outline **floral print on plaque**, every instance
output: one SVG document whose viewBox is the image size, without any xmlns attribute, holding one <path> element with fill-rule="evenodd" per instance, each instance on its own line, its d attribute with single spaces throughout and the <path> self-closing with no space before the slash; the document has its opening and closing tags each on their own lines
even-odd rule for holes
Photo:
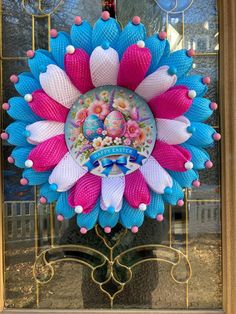
<svg viewBox="0 0 236 314">
<path fill-rule="evenodd" d="M 155 120 L 150 109 L 144 100 L 135 93 L 125 88 L 117 86 L 102 86 L 94 89 L 81 96 L 71 109 L 67 119 L 65 129 L 67 146 L 74 159 L 84 168 L 96 175 L 103 176 L 121 176 L 132 172 L 138 169 L 150 155 L 154 147 L 156 136 L 156 129 Z"/>
</svg>

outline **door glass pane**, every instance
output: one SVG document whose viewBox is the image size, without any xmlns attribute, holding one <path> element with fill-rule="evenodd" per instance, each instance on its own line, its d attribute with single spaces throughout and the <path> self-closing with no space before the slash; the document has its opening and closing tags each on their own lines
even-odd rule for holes
<svg viewBox="0 0 236 314">
<path fill-rule="evenodd" d="M 117 226 L 111 236 L 107 236 L 98 228 L 82 237 L 74 219 L 62 223 L 55 220 L 54 205 L 39 205 L 37 189 L 19 184 L 22 171 L 5 161 L 13 148 L 9 145 L 3 142 L 4 196 L 5 275 L 5 308 L 73 309 L 102 308 L 129 309 L 137 308 L 144 309 L 217 309 L 222 307 L 221 246 L 220 189 L 220 148 L 217 144 L 209 150 L 214 164 L 213 168 L 200 174 L 201 188 L 185 191 L 185 205 L 181 207 L 166 207 L 164 222 L 160 223 L 147 219 L 139 233 L 135 235 Z M 218 102 L 218 14 L 216 0 L 185 0 L 181 1 L 151 0 L 140 1 L 126 0 L 116 0 L 116 15 L 121 25 L 125 25 L 134 15 L 139 15 L 147 28 L 148 35 L 163 30 L 167 30 L 172 50 L 193 48 L 197 50 L 191 74 L 211 75 L 211 83 L 207 96 L 214 102 Z M 24 55 L 25 51 L 32 48 L 48 48 L 48 33 L 50 26 L 59 30 L 68 31 L 75 15 L 80 15 L 93 24 L 101 14 L 101 0 L 37 1 L 17 1 L 3 0 L 2 15 L 3 43 L 2 74 L 3 103 L 16 94 L 8 79 L 11 74 L 27 70 L 27 61 Z M 217 110 L 209 122 L 214 128 L 219 129 L 219 118 Z M 3 129 L 11 122 L 10 118 L 3 112 Z M 115 265 L 113 280 L 110 271 L 113 261 Z M 115 1 L 105 1 L 107 5 Z"/>
</svg>

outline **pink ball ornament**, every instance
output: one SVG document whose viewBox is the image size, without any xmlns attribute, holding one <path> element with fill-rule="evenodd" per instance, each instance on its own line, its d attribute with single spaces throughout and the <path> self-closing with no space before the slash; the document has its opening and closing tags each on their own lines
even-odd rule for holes
<svg viewBox="0 0 236 314">
<path fill-rule="evenodd" d="M 74 20 L 74 23 L 77 25 L 81 25 L 82 23 L 83 22 L 81 17 L 80 16 L 76 16 Z"/>
<path fill-rule="evenodd" d="M 210 104 L 210 109 L 215 110 L 218 108 L 218 107 L 217 103 L 213 102 Z"/>
<path fill-rule="evenodd" d="M 1 133 L 1 139 L 3 140 L 7 140 L 9 138 L 9 134 L 5 132 Z"/>
<path fill-rule="evenodd" d="M 213 138 L 215 141 L 219 141 L 221 139 L 221 135 L 219 133 L 215 133 L 214 135 L 213 133 Z"/>
<path fill-rule="evenodd" d="M 32 50 L 28 50 L 26 53 L 27 57 L 29 58 L 33 58 L 35 56 L 35 52 Z"/>
<path fill-rule="evenodd" d="M 132 232 L 133 233 L 137 233 L 139 229 L 138 226 L 132 226 L 131 230 Z"/>
<path fill-rule="evenodd" d="M 194 187 L 200 187 L 201 184 L 199 180 L 194 180 L 192 184 Z"/>
<path fill-rule="evenodd" d="M 134 16 L 132 20 L 132 23 L 135 25 L 139 25 L 141 21 L 140 17 L 138 16 Z"/>
<path fill-rule="evenodd" d="M 160 222 L 164 220 L 164 218 L 162 214 L 158 214 L 160 215 L 157 215 L 156 220 Z"/>
<path fill-rule="evenodd" d="M 195 50 L 191 48 L 191 50 L 190 48 L 187 52 L 187 55 L 190 57 L 192 57 L 196 55 L 196 51 Z"/>
<path fill-rule="evenodd" d="M 88 228 L 83 227 L 81 228 L 80 229 L 80 233 L 82 234 L 86 234 L 88 230 L 86 229 Z"/>
<path fill-rule="evenodd" d="M 52 38 L 56 38 L 58 35 L 58 33 L 56 29 L 51 29 L 50 32 L 50 37 Z"/>
<path fill-rule="evenodd" d="M 167 37 L 167 32 L 163 31 L 159 32 L 158 36 L 160 40 L 165 40 Z"/>
<path fill-rule="evenodd" d="M 10 106 L 8 103 L 3 103 L 2 108 L 4 110 L 9 110 Z"/>
<path fill-rule="evenodd" d="M 104 232 L 108 234 L 111 232 L 111 227 L 107 226 L 104 228 Z"/>
<path fill-rule="evenodd" d="M 205 76 L 202 80 L 203 84 L 207 84 L 207 85 L 211 83 L 211 79 L 208 75 L 206 78 Z"/>
<path fill-rule="evenodd" d="M 57 214 L 57 220 L 61 222 L 64 221 L 64 216 L 59 214 L 58 216 Z"/>
<path fill-rule="evenodd" d="M 46 204 L 47 203 L 47 199 L 43 196 L 41 198 L 40 196 L 39 202 L 42 204 Z"/>
<path fill-rule="evenodd" d="M 15 84 L 17 83 L 19 79 L 17 75 L 14 74 L 10 76 L 10 81 Z"/>
<path fill-rule="evenodd" d="M 110 16 L 110 13 L 107 11 L 103 11 L 101 15 L 101 18 L 105 21 L 109 20 Z"/>
<path fill-rule="evenodd" d="M 28 180 L 25 178 L 21 178 L 20 183 L 22 185 L 27 185 L 28 184 Z"/>
<path fill-rule="evenodd" d="M 10 155 L 7 159 L 8 163 L 13 164 L 15 161 L 13 157 L 11 156 Z"/>
<path fill-rule="evenodd" d="M 206 160 L 205 167 L 209 169 L 213 167 L 213 164 L 211 160 L 208 160 L 207 162 Z"/>
<path fill-rule="evenodd" d="M 179 201 L 178 199 L 177 205 L 181 207 L 184 205 L 184 202 L 181 198 Z"/>
</svg>

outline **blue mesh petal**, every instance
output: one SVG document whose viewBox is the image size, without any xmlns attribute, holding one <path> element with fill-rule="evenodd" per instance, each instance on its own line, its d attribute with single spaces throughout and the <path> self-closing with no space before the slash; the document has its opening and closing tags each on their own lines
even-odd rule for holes
<svg viewBox="0 0 236 314">
<path fill-rule="evenodd" d="M 13 119 L 18 120 L 24 121 L 26 122 L 33 123 L 42 119 L 32 112 L 31 108 L 30 107 L 26 101 L 21 97 L 14 97 L 9 99 L 8 103 L 10 106 L 7 112 Z"/>
<path fill-rule="evenodd" d="M 77 222 L 78 226 L 82 228 L 83 227 L 87 229 L 88 230 L 92 229 L 95 225 L 97 221 L 99 212 L 100 210 L 100 201 L 98 200 L 95 206 L 91 212 L 86 214 L 84 214 L 82 213 L 77 215 Z"/>
<path fill-rule="evenodd" d="M 64 69 L 64 56 L 66 52 L 66 47 L 71 44 L 70 36 L 67 33 L 63 32 L 58 32 L 58 33 L 57 37 L 51 37 L 50 40 L 50 45 L 52 54 L 58 65 L 60 67 L 63 69 Z"/>
<path fill-rule="evenodd" d="M 8 126 L 5 131 L 9 134 L 8 143 L 9 143 L 16 146 L 28 146 L 29 144 L 25 136 L 23 136 L 23 132 L 24 132 L 28 123 L 27 123 L 20 121 L 15 121 Z"/>
<path fill-rule="evenodd" d="M 111 47 L 114 48 L 116 47 L 120 34 L 121 30 L 119 25 L 115 19 L 111 18 L 107 20 L 103 20 L 101 17 L 100 19 L 98 19 L 94 26 L 92 36 L 92 45 L 94 50 L 97 46 L 101 46 L 104 41 L 108 41 L 109 42 Z"/>
<path fill-rule="evenodd" d="M 120 221 L 122 225 L 126 228 L 130 229 L 134 226 L 140 227 L 143 223 L 144 219 L 144 212 L 138 209 L 135 209 L 130 206 L 129 205 L 124 198 L 123 202 L 123 206 L 120 212 Z"/>
<path fill-rule="evenodd" d="M 198 177 L 198 173 L 193 170 L 188 170 L 184 172 L 176 172 L 168 170 L 169 174 L 178 182 L 181 187 L 191 188 L 192 186 L 193 181 L 198 180 L 199 176 Z"/>
<path fill-rule="evenodd" d="M 137 41 L 141 40 L 145 40 L 146 36 L 146 30 L 143 24 L 141 22 L 139 25 L 135 25 L 131 22 L 129 22 L 125 27 L 120 35 L 117 45 L 116 50 L 118 51 L 120 59 L 121 59 L 125 50 L 131 45 L 137 43 Z"/>
<path fill-rule="evenodd" d="M 74 208 L 73 208 L 69 205 L 68 200 L 69 193 L 67 190 L 66 192 L 60 193 L 60 195 L 57 201 L 56 206 L 56 212 L 58 215 L 62 215 L 65 219 L 69 219 L 76 215 L 75 214 Z"/>
<path fill-rule="evenodd" d="M 31 94 L 36 90 L 41 89 L 41 86 L 39 82 L 35 79 L 31 73 L 28 72 L 24 72 L 18 75 L 18 82 L 14 84 L 15 88 L 17 91 L 21 96 L 25 96 L 27 94 Z"/>
<path fill-rule="evenodd" d="M 165 49 L 163 55 L 163 57 L 168 56 L 170 53 L 170 44 L 168 40 L 166 40 L 166 44 Z"/>
<path fill-rule="evenodd" d="M 98 218 L 98 221 L 100 225 L 102 228 L 109 227 L 113 228 L 118 222 L 119 218 L 119 212 L 110 213 L 106 211 L 102 210 L 100 210 Z"/>
<path fill-rule="evenodd" d="M 190 121 L 201 122 L 205 121 L 212 115 L 213 111 L 210 107 L 211 101 L 208 99 L 199 97 L 195 97 L 197 98 L 194 98 L 193 102 L 189 110 L 184 114 Z"/>
<path fill-rule="evenodd" d="M 155 219 L 159 214 L 163 214 L 165 209 L 163 200 L 162 195 L 156 193 L 151 190 L 150 191 L 151 197 L 151 201 L 147 208 L 145 212 L 145 215 L 153 219 Z"/>
<path fill-rule="evenodd" d="M 210 157 L 208 153 L 203 149 L 198 148 L 194 146 L 186 144 L 182 144 L 181 146 L 182 146 L 188 150 L 191 154 L 192 156 L 191 161 L 193 164 L 193 169 L 198 170 L 204 169 L 205 167 L 205 163 L 210 160 Z"/>
<path fill-rule="evenodd" d="M 167 40 L 160 40 L 157 34 L 146 39 L 145 44 L 145 45 L 150 51 L 152 55 L 151 64 L 148 70 L 147 75 L 148 75 L 154 72 L 158 67 L 159 62 L 165 50 Z"/>
<path fill-rule="evenodd" d="M 28 65 L 32 73 L 35 77 L 37 79 L 38 79 L 41 72 L 40 71 L 40 67 L 44 66 L 45 67 L 50 64 L 56 64 L 53 58 L 52 54 L 49 53 L 48 52 L 48 51 L 41 49 L 37 50 L 36 49 L 34 57 L 28 59 Z M 48 54 L 51 56 L 49 58 Z"/>
<path fill-rule="evenodd" d="M 174 52 L 167 56 L 162 58 L 158 66 L 162 66 L 166 65 L 170 67 L 171 68 L 175 68 L 177 71 L 176 76 L 179 78 L 186 74 L 192 67 L 193 59 L 187 55 L 187 51 L 186 49 L 182 49 Z"/>
<path fill-rule="evenodd" d="M 191 137 L 186 142 L 186 144 L 195 145 L 193 146 L 207 147 L 211 146 L 214 143 L 213 134 L 217 132 L 210 126 L 206 124 L 199 122 L 193 122 L 192 121 L 191 126 L 195 128 L 195 130 Z"/>
<path fill-rule="evenodd" d="M 27 179 L 29 185 L 39 185 L 43 184 L 47 182 L 49 177 L 51 173 L 50 171 L 41 172 L 37 172 L 31 168 L 23 171 L 22 176 L 22 177 Z"/>
<path fill-rule="evenodd" d="M 17 167 L 22 168 L 26 168 L 25 166 L 25 162 L 28 158 L 29 153 L 30 153 L 34 146 L 29 146 L 25 147 L 18 147 L 14 148 L 11 154 L 11 155 L 14 159 L 14 163 Z"/>
<path fill-rule="evenodd" d="M 203 76 L 197 75 L 191 75 L 193 76 L 188 76 L 180 78 L 177 82 L 176 85 L 184 85 L 190 89 L 191 90 L 195 90 L 198 97 L 202 97 L 206 93 L 208 89 L 207 85 L 202 82 Z"/>
<path fill-rule="evenodd" d="M 44 184 L 40 187 L 40 189 L 39 193 L 40 197 L 45 197 L 47 201 L 47 203 L 51 203 L 57 200 L 59 197 L 61 193 L 56 191 L 52 191 L 54 190 L 50 189 L 50 185 L 48 182 Z"/>
<path fill-rule="evenodd" d="M 172 205 L 176 205 L 178 201 L 178 200 L 182 200 L 184 198 L 184 194 L 182 188 L 177 181 L 172 178 L 173 181 L 172 192 L 171 194 L 164 194 L 163 196 L 163 200 L 169 204 Z"/>
<path fill-rule="evenodd" d="M 90 55 L 92 51 L 92 28 L 89 23 L 85 20 L 83 20 L 83 22 L 79 25 L 74 24 L 72 25 L 70 34 L 72 43 L 73 44 L 75 48 L 80 48 L 84 50 Z"/>
</svg>

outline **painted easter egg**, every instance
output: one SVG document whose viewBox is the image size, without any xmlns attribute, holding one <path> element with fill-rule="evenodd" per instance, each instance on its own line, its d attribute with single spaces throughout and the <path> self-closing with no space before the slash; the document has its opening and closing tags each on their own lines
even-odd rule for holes
<svg viewBox="0 0 236 314">
<path fill-rule="evenodd" d="M 118 137 L 122 137 L 120 136 L 124 135 L 126 128 L 126 122 L 121 112 L 117 111 L 111 111 L 113 112 L 109 113 L 104 122 L 104 127 L 107 132 L 107 135 L 113 138 Z"/>
<path fill-rule="evenodd" d="M 102 131 L 104 130 L 103 122 L 95 115 L 89 115 L 85 120 L 83 126 L 83 134 L 88 140 L 92 141 L 93 139 L 98 137 L 102 135 Z"/>
</svg>

